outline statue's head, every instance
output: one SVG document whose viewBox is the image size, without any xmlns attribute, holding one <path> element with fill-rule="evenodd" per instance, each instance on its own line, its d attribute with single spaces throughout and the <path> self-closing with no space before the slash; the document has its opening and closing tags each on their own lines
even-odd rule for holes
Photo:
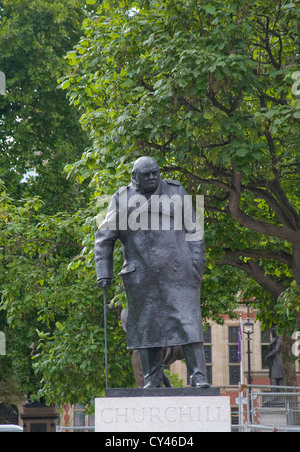
<svg viewBox="0 0 300 452">
<path fill-rule="evenodd" d="M 157 163 L 153 158 L 147 157 L 140 157 L 134 164 L 132 174 L 132 179 L 136 185 L 138 190 L 142 194 L 147 194 L 155 192 L 159 185 L 161 179 L 160 176 L 160 172 L 159 167 Z"/>
<path fill-rule="evenodd" d="M 276 325 L 272 325 L 271 329 L 271 333 L 273 337 L 279 336 L 278 335 L 277 329 Z"/>
</svg>

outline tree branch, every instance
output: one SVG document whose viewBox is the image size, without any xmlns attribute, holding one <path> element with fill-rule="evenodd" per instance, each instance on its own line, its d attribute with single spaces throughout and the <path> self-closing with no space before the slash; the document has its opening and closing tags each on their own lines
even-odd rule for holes
<svg viewBox="0 0 300 452">
<path fill-rule="evenodd" d="M 71 242 L 56 242 L 52 240 L 48 239 L 38 238 L 32 239 L 28 239 L 24 240 L 24 237 L 18 237 L 22 240 L 23 244 L 24 242 L 29 243 L 35 242 L 48 243 L 52 245 L 54 245 L 54 247 L 74 247 L 79 249 L 83 249 L 83 246 L 77 243 Z"/>
<path fill-rule="evenodd" d="M 232 218 L 242 225 L 257 232 L 267 236 L 271 236 L 286 240 L 296 245 L 300 246 L 300 233 L 290 227 L 283 227 L 260 221 L 244 213 L 240 208 L 240 199 L 242 187 L 241 182 L 241 175 L 237 173 L 235 169 L 234 170 L 232 185 L 229 185 L 217 179 L 205 179 L 179 166 L 172 166 L 170 167 L 164 167 L 163 170 L 169 172 L 178 171 L 192 179 L 198 183 L 213 185 L 225 189 L 229 194 L 229 201 L 227 210 L 228 210 Z M 264 195 L 264 199 L 270 202 L 278 214 L 282 217 L 283 213 L 279 208 L 279 204 L 269 195 L 262 190 L 258 192 L 261 196 Z"/>
<path fill-rule="evenodd" d="M 274 192 L 285 214 L 289 219 L 293 227 L 296 231 L 300 231 L 300 217 L 298 213 L 291 204 L 282 188 L 280 183 L 278 179 L 277 178 L 270 182 L 269 183 L 270 189 Z"/>
<path fill-rule="evenodd" d="M 269 17 L 264 15 L 260 15 L 261 17 L 265 17 L 266 19 L 266 26 L 261 19 L 257 19 L 258 22 L 262 27 L 265 32 L 266 36 L 265 39 L 263 39 L 266 45 L 266 49 L 272 64 L 278 71 L 281 67 L 281 53 L 280 54 L 280 60 L 278 63 L 276 60 L 272 52 L 270 42 L 270 34 L 275 34 L 275 32 L 270 30 L 270 19 Z M 281 48 L 282 50 L 282 40 L 280 40 Z M 277 32 L 276 35 L 278 35 Z"/>
<path fill-rule="evenodd" d="M 268 223 L 263 222 L 249 216 L 240 209 L 240 199 L 242 186 L 241 185 L 241 176 L 234 168 L 233 182 L 233 186 L 230 191 L 229 201 L 228 208 L 231 214 L 232 218 L 236 220 L 239 224 L 255 231 L 262 234 L 279 238 L 290 242 L 299 245 L 300 243 L 300 234 L 297 232 L 289 228 L 285 228 Z"/>
<path fill-rule="evenodd" d="M 293 263 L 293 256 L 285 251 L 268 250 L 258 249 L 239 249 L 237 250 L 225 249 L 226 255 L 231 256 L 231 255 L 238 256 L 253 258 L 265 259 L 274 260 L 292 267 Z"/>
<path fill-rule="evenodd" d="M 283 106 L 285 106 L 289 104 L 287 100 L 285 99 L 278 99 L 263 92 L 263 90 L 258 87 L 257 89 L 261 97 L 268 101 L 270 101 L 274 103 L 279 104 Z"/>
<path fill-rule="evenodd" d="M 213 88 L 210 83 L 210 85 L 208 94 L 208 98 L 210 99 L 214 106 L 223 111 L 228 115 L 226 116 L 231 116 L 237 108 L 238 104 L 242 97 L 243 93 L 242 89 L 239 90 L 238 94 L 235 98 L 231 104 L 229 109 L 223 105 L 216 99 L 215 94 Z"/>
<path fill-rule="evenodd" d="M 184 106 L 190 111 L 192 111 L 196 112 L 201 113 L 201 110 L 196 107 L 188 100 L 185 97 L 181 96 L 178 99 L 179 103 Z"/>
<path fill-rule="evenodd" d="M 220 265 L 228 265 L 233 266 L 245 272 L 251 276 L 259 285 L 267 291 L 273 296 L 277 299 L 287 288 L 281 284 L 273 279 L 269 276 L 265 274 L 264 270 L 254 261 L 250 260 L 246 263 L 242 262 L 237 259 L 233 259 L 229 257 L 224 257 L 220 263 Z"/>
<path fill-rule="evenodd" d="M 230 186 L 223 182 L 215 179 L 204 179 L 194 174 L 188 170 L 180 167 L 181 166 L 172 166 L 168 167 L 163 167 L 163 171 L 170 172 L 178 171 L 192 179 L 198 183 L 208 184 L 217 186 L 222 188 L 226 190 L 227 191 L 231 191 L 232 189 Z"/>
<path fill-rule="evenodd" d="M 265 200 L 269 206 L 274 212 L 280 222 L 285 226 L 289 228 L 294 229 L 294 222 L 289 220 L 289 214 L 288 217 L 284 211 L 284 210 L 275 198 L 265 189 L 259 188 L 251 184 L 245 187 L 252 192 L 257 197 Z"/>
</svg>

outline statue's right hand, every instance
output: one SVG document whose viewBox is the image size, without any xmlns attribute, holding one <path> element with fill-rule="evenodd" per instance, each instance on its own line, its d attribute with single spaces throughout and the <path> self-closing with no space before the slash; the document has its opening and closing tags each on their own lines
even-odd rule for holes
<svg viewBox="0 0 300 452">
<path fill-rule="evenodd" d="M 105 278 L 98 280 L 97 284 L 100 289 L 108 289 L 110 287 L 112 280 L 111 278 Z"/>
</svg>

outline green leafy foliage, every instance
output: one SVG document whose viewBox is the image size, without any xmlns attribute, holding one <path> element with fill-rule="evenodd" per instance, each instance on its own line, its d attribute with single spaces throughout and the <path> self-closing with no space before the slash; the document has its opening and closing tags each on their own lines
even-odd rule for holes
<svg viewBox="0 0 300 452">
<path fill-rule="evenodd" d="M 89 140 L 78 123 L 79 113 L 69 103 L 57 80 L 67 72 L 68 64 L 64 56 L 80 38 L 82 21 L 87 10 L 81 1 L 18 1 L 2 0 L 0 4 L 0 68 L 6 74 L 7 94 L 0 97 L 0 215 L 0 330 L 6 334 L 7 354 L 1 358 L 0 381 L 0 401 L 7 400 L 7 394 L 14 389 L 9 401 L 21 400 L 28 394 L 32 400 L 44 396 L 48 402 L 65 403 L 69 401 L 86 403 L 96 394 L 101 394 L 105 385 L 104 362 L 103 299 L 96 285 L 93 252 L 93 236 L 97 227 L 96 218 L 99 212 L 94 202 L 89 206 L 89 189 L 85 183 L 80 184 L 72 178 L 67 179 L 63 168 L 80 157 Z M 119 324 L 119 311 L 116 307 L 107 314 L 110 333 L 109 353 L 111 359 L 109 379 L 118 375 L 119 385 L 132 385 L 131 356 L 127 353 L 124 332 Z"/>
<path fill-rule="evenodd" d="M 8 94 L 0 97 L 0 177 L 4 180 L 0 192 L 0 285 L 1 295 L 0 328 L 7 335 L 7 355 L 0 376 L 3 383 L 11 373 L 21 393 L 30 393 L 32 398 L 46 397 L 47 402 L 66 403 L 85 403 L 103 391 L 105 383 L 103 317 L 103 299 L 95 281 L 93 246 L 94 233 L 104 216 L 110 196 L 120 187 L 130 182 L 133 160 L 142 155 L 151 155 L 158 161 L 164 178 L 178 178 L 191 195 L 205 194 L 205 235 L 207 246 L 207 267 L 202 287 L 202 314 L 221 323 L 223 312 L 232 315 L 239 299 L 236 295 L 242 289 L 241 298 L 259 309 L 260 320 L 268 327 L 275 322 L 287 334 L 299 329 L 300 244 L 299 191 L 299 99 L 295 85 L 295 75 L 299 69 L 299 1 L 214 1 L 186 0 L 88 1 L 84 12 L 82 1 L 27 2 L 3 0 L 0 4 L 0 69 L 6 73 Z M 130 355 L 126 349 L 125 334 L 120 325 L 120 309 L 126 306 L 126 297 L 120 280 L 116 277 L 108 295 L 110 303 L 108 314 L 109 385 L 128 387 L 134 384 Z M 122 251 L 118 246 L 115 251 L 115 275 L 122 265 Z M 40 175 L 20 185 L 24 174 L 33 169 Z M 78 115 L 83 131 L 78 127 Z"/>
<path fill-rule="evenodd" d="M 300 285 L 299 256 L 299 104 L 293 85 L 298 67 L 299 4 L 279 2 L 212 1 L 208 4 L 197 0 L 152 2 L 99 2 L 97 12 L 84 21 L 84 36 L 67 58 L 70 64 L 70 74 L 62 80 L 62 88 L 67 89 L 71 103 L 80 107 L 82 125 L 92 138 L 93 145 L 78 162 L 68 167 L 69 173 L 81 181 L 88 180 L 96 196 L 112 193 L 119 186 L 129 182 L 129 170 L 135 158 L 144 154 L 154 156 L 162 167 L 165 177 L 179 177 L 191 194 L 206 194 L 206 239 L 210 274 L 202 288 L 214 278 L 221 284 L 223 274 L 235 281 L 242 270 L 245 274 L 240 281 L 246 297 L 260 307 L 261 319 L 269 322 L 270 306 L 281 306 L 281 296 L 295 280 Z M 288 324 L 278 315 L 275 322 L 284 329 Z M 206 290 L 208 303 L 214 304 Z M 228 270 L 224 265 L 232 267 L 238 271 Z M 230 299 L 225 288 L 225 299 Z M 292 328 L 299 328 L 295 321 Z"/>
<path fill-rule="evenodd" d="M 66 164 L 80 157 L 88 141 L 78 124 L 78 112 L 70 107 L 64 93 L 57 89 L 57 81 L 67 70 L 67 64 L 63 57 L 66 51 L 70 50 L 80 37 L 80 29 L 84 14 L 81 0 L 58 0 L 53 2 L 41 1 L 2 0 L 0 4 L 0 68 L 6 74 L 7 94 L 0 97 L 0 178 L 4 181 L 9 192 L 17 199 L 23 196 L 33 196 L 40 195 L 44 201 L 44 211 L 56 213 L 60 210 L 73 210 L 82 199 L 82 192 L 71 181 L 67 181 L 63 169 Z"/>
<path fill-rule="evenodd" d="M 25 199 L 21 206 L 16 207 L 3 190 L 0 201 L 1 238 L 0 281 L 2 290 L 0 315 L 1 329 L 8 333 L 8 358 L 14 371 L 20 375 L 20 380 L 31 374 L 30 383 L 19 381 L 25 391 L 31 393 L 32 399 L 46 396 L 47 400 L 62 404 L 67 402 L 78 403 L 86 403 L 102 391 L 105 384 L 104 361 L 104 331 L 102 294 L 96 286 L 93 253 L 93 235 L 96 228 L 96 210 L 80 211 L 73 215 L 68 214 L 46 215 L 41 213 L 42 205 L 40 198 Z M 131 356 L 127 353 L 125 333 L 120 326 L 120 309 L 113 308 L 108 312 L 108 327 L 110 366 L 109 378 L 113 380 L 115 385 L 127 386 L 133 383 L 131 364 Z"/>
</svg>

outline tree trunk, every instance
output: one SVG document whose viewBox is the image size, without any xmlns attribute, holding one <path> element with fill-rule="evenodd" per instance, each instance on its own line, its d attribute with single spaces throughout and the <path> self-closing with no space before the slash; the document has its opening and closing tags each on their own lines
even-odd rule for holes
<svg viewBox="0 0 300 452">
<path fill-rule="evenodd" d="M 290 386 L 297 386 L 297 378 L 296 373 L 295 362 L 292 355 L 292 346 L 294 342 L 294 340 L 290 337 L 283 335 L 283 347 L 282 358 L 285 374 L 285 385 Z"/>
</svg>

